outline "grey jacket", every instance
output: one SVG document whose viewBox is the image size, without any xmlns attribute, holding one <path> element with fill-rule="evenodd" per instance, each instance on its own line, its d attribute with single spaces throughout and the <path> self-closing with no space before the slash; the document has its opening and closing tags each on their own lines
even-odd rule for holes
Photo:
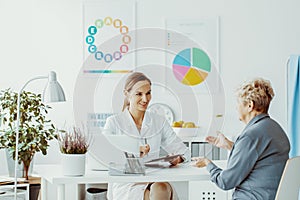
<svg viewBox="0 0 300 200">
<path fill-rule="evenodd" d="M 210 173 L 211 179 L 216 185 L 222 189 L 227 190 L 235 188 L 233 195 L 233 200 L 273 200 L 275 197 L 279 182 L 286 162 L 289 157 L 290 143 L 285 133 L 278 123 L 273 120 L 266 114 L 260 114 L 252 119 L 247 125 L 235 142 L 228 158 L 227 169 L 222 170 L 212 163 L 207 165 L 207 169 Z"/>
</svg>

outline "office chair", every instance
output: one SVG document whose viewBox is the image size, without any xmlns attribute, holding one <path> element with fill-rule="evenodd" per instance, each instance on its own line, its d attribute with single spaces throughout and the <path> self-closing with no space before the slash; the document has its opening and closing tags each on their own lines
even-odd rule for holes
<svg viewBox="0 0 300 200">
<path fill-rule="evenodd" d="M 300 156 L 299 156 L 288 159 L 288 160 L 285 167 L 280 181 L 275 200 L 296 200 L 300 199 L 299 195 L 300 193 Z"/>
</svg>

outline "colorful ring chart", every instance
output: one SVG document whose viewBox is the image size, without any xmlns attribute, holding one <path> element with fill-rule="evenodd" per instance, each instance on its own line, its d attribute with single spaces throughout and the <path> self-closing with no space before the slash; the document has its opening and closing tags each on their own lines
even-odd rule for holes
<svg viewBox="0 0 300 200">
<path fill-rule="evenodd" d="M 88 27 L 88 34 L 85 39 L 85 42 L 90 46 L 86 47 L 88 48 L 88 52 L 92 54 L 95 54 L 95 59 L 99 61 L 103 60 L 107 63 L 109 63 L 113 61 L 114 60 L 119 60 L 122 58 L 122 54 L 126 54 L 127 53 L 129 49 L 128 45 L 131 41 L 131 37 L 128 35 L 129 29 L 127 26 L 123 25 L 122 21 L 119 19 L 113 19 L 110 17 L 106 17 L 102 20 L 103 19 L 98 19 L 95 21 L 95 25 L 92 25 Z M 112 53 L 105 53 L 97 48 L 95 44 L 94 45 L 95 39 L 95 35 L 105 26 L 112 26 L 117 29 L 118 29 L 120 33 L 122 36 L 122 42 L 119 48 L 119 49 Z"/>
<path fill-rule="evenodd" d="M 172 68 L 173 66 L 173 73 L 177 80 L 186 85 L 192 86 L 197 85 L 205 81 L 211 70 L 211 62 L 207 54 L 202 50 L 198 48 L 188 48 L 179 52 L 174 58 Z"/>
</svg>

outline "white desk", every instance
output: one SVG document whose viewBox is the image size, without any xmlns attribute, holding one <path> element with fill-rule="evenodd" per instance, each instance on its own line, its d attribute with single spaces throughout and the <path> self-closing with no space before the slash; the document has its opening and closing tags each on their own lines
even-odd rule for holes
<svg viewBox="0 0 300 200">
<path fill-rule="evenodd" d="M 168 181 L 166 182 L 187 181 L 206 181 L 210 180 L 209 174 L 205 168 L 199 168 L 193 167 L 188 164 L 184 164 L 174 168 L 156 169 L 148 169 L 151 171 L 144 176 L 109 176 L 107 171 L 93 171 L 87 170 L 85 176 L 75 177 L 68 177 L 62 175 L 62 170 L 60 165 L 35 165 L 35 171 L 42 179 L 41 185 L 42 199 L 46 200 L 47 198 L 46 192 L 47 184 L 54 184 L 57 188 L 57 200 L 65 200 L 65 184 L 77 184 L 80 191 L 80 185 L 83 184 L 104 183 L 115 182 L 161 182 Z M 217 161 L 215 162 L 218 166 L 223 167 L 226 165 L 226 161 Z"/>
</svg>

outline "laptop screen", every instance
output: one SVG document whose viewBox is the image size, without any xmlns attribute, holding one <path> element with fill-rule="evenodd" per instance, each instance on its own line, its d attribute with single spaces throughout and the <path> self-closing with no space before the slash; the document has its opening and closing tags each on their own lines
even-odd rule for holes
<svg viewBox="0 0 300 200">
<path fill-rule="evenodd" d="M 89 148 L 87 160 L 87 168 L 95 170 L 107 170 L 110 162 L 121 164 L 126 164 L 126 158 L 124 154 L 125 151 L 130 153 L 137 154 L 139 153 L 139 141 L 132 137 L 125 135 L 104 135 L 100 132 L 92 134 L 92 142 Z"/>
</svg>

